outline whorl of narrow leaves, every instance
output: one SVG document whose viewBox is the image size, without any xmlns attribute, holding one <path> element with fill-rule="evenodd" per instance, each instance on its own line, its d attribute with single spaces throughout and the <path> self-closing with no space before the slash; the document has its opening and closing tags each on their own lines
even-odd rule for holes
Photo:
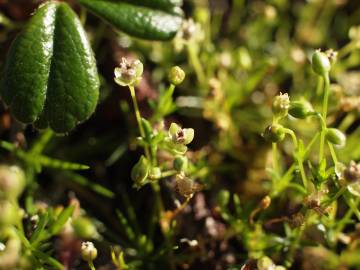
<svg viewBox="0 0 360 270">
<path fill-rule="evenodd" d="M 102 18 L 118 29 L 130 35 L 144 39 L 155 40 L 168 40 L 174 37 L 182 23 L 181 9 L 178 7 L 182 4 L 182 0 L 125 0 L 121 1 L 101 0 L 78 0 L 78 2 L 96 15 Z"/>
<path fill-rule="evenodd" d="M 94 112 L 99 94 L 99 82 L 96 64 L 89 42 L 77 16 L 66 3 L 48 2 L 38 8 L 25 28 L 14 41 L 9 52 L 3 73 L 1 92 L 2 98 L 10 108 L 15 118 L 24 123 L 33 123 L 40 128 L 49 127 L 58 133 L 66 133 L 85 120 Z"/>
</svg>

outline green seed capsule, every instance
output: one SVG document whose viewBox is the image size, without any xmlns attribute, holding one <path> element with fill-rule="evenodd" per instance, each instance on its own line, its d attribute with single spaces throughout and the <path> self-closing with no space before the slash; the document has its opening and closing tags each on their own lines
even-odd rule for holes
<svg viewBox="0 0 360 270">
<path fill-rule="evenodd" d="M 176 85 L 178 85 L 182 83 L 186 76 L 184 71 L 179 66 L 175 66 L 173 67 L 172 67 L 168 75 L 168 78 L 171 84 Z"/>
<path fill-rule="evenodd" d="M 278 142 L 282 141 L 285 137 L 285 132 L 283 126 L 282 126 L 278 124 L 272 124 L 266 128 L 264 133 L 263 134 L 264 139 L 270 142 Z"/>
<path fill-rule="evenodd" d="M 312 58 L 312 68 L 314 72 L 321 76 L 324 76 L 328 74 L 331 68 L 331 64 L 326 54 L 320 51 L 321 50 L 316 50 L 313 55 Z"/>
<path fill-rule="evenodd" d="M 326 139 L 331 143 L 340 147 L 344 146 L 346 142 L 346 137 L 344 133 L 343 133 L 339 130 L 335 128 L 328 128 L 326 132 Z"/>
<path fill-rule="evenodd" d="M 134 182 L 136 186 L 142 186 L 144 182 L 147 178 L 149 174 L 150 166 L 150 164 L 148 160 L 145 156 L 141 156 L 141 157 L 138 162 L 133 168 L 131 172 L 131 177 Z"/>
<path fill-rule="evenodd" d="M 174 159 L 173 164 L 174 169 L 178 171 L 179 172 L 181 172 L 186 171 L 188 164 L 188 159 L 186 157 L 182 156 L 178 156 Z"/>
<path fill-rule="evenodd" d="M 295 101 L 290 103 L 290 107 L 289 112 L 290 115 L 296 118 L 303 119 L 305 119 L 308 115 L 314 111 L 312 106 L 308 101 L 304 100 L 299 100 L 301 101 Z"/>
<path fill-rule="evenodd" d="M 93 223 L 89 218 L 83 217 L 78 217 L 72 222 L 72 226 L 74 230 L 76 236 L 77 236 L 83 239 L 90 239 L 97 235 L 97 231 L 96 228 Z"/>
</svg>

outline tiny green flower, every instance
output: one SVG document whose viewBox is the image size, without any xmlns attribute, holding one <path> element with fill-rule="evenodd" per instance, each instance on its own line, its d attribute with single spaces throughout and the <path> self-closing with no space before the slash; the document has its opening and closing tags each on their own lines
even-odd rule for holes
<svg viewBox="0 0 360 270">
<path fill-rule="evenodd" d="M 331 64 L 329 59 L 327 55 L 319 50 L 316 50 L 313 55 L 312 58 L 312 68 L 314 72 L 321 76 L 324 76 L 328 74 L 331 68 Z"/>
<path fill-rule="evenodd" d="M 92 242 L 83 242 L 81 246 L 81 256 L 84 261 L 91 262 L 96 259 L 97 255 L 97 250 Z"/>
<path fill-rule="evenodd" d="M 115 82 L 121 86 L 132 86 L 137 84 L 140 82 L 143 71 L 143 65 L 140 60 L 127 60 L 127 59 L 123 57 L 119 67 L 116 67 L 114 71 L 115 77 Z"/>
<path fill-rule="evenodd" d="M 288 113 L 288 109 L 290 108 L 290 101 L 289 97 L 287 93 L 284 94 L 280 93 L 279 95 L 275 97 L 272 106 L 272 110 L 275 117 L 282 118 L 286 117 Z"/>
<path fill-rule="evenodd" d="M 195 40 L 196 41 L 200 41 L 204 38 L 204 34 L 199 23 L 195 23 L 193 19 L 191 17 L 190 19 L 183 21 L 183 23 L 180 30 L 178 32 L 177 37 L 182 39 L 185 41 Z"/>
<path fill-rule="evenodd" d="M 194 137 L 194 129 L 190 128 L 186 128 L 184 129 L 175 123 L 172 123 L 170 126 L 169 131 L 169 135 L 173 143 L 185 145 L 191 143 Z"/>
<path fill-rule="evenodd" d="M 331 64 L 334 64 L 337 60 L 338 52 L 333 50 L 334 49 L 329 49 L 325 52 Z"/>
<path fill-rule="evenodd" d="M 274 263 L 269 257 L 265 256 L 261 258 L 257 261 L 257 268 L 260 270 L 274 270 L 276 266 Z"/>
</svg>

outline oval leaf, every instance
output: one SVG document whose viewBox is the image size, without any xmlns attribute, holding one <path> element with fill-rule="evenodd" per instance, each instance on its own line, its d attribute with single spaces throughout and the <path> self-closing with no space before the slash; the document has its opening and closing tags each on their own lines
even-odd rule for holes
<svg viewBox="0 0 360 270">
<path fill-rule="evenodd" d="M 8 55 L 3 76 L 1 92 L 3 100 L 8 104 L 16 118 L 23 123 L 32 123 L 41 128 L 49 127 L 58 133 L 66 133 L 85 120 L 94 112 L 99 94 L 99 80 L 95 60 L 89 42 L 77 16 L 66 3 L 49 2 L 39 7 L 21 34 L 16 38 L 11 47 Z"/>
<path fill-rule="evenodd" d="M 142 1 L 138 0 L 117 1 L 105 0 L 79 0 L 77 1 L 95 14 L 101 17 L 120 30 L 136 37 L 152 40 L 168 40 L 174 37 L 182 22 L 182 18 L 178 11 L 179 9 L 178 5 L 182 3 L 182 1 L 176 0 L 146 0 Z"/>
</svg>

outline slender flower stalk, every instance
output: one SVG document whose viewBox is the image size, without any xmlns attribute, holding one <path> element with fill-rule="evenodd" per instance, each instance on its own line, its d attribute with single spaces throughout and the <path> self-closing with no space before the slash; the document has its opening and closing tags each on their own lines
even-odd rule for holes
<svg viewBox="0 0 360 270">
<path fill-rule="evenodd" d="M 145 133 L 141 120 L 141 116 L 138 104 L 136 97 L 135 89 L 133 85 L 129 85 L 129 88 L 133 104 L 136 118 L 140 134 L 142 138 L 145 138 Z M 150 157 L 150 153 L 149 148 L 146 144 L 144 148 L 144 149 L 146 157 L 148 158 Z"/>
</svg>

